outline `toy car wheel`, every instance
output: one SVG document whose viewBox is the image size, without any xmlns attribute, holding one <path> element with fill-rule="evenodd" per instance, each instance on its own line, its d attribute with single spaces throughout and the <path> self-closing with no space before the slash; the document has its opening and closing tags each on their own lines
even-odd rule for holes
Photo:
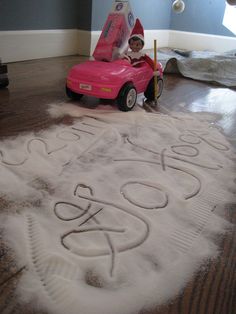
<svg viewBox="0 0 236 314">
<path fill-rule="evenodd" d="M 66 93 L 69 98 L 73 100 L 80 100 L 82 98 L 83 94 L 79 94 L 74 92 L 66 86 Z"/>
<path fill-rule="evenodd" d="M 152 78 L 149 83 L 147 87 L 145 93 L 144 91 L 144 95 L 147 99 L 147 100 L 151 101 L 155 100 L 154 89 L 154 78 Z M 162 78 L 158 77 L 157 80 L 157 98 L 156 96 L 157 100 L 161 95 L 163 90 L 164 83 Z"/>
<path fill-rule="evenodd" d="M 130 111 L 135 106 L 137 97 L 137 92 L 133 84 L 129 83 L 122 87 L 118 96 L 117 101 L 119 110 L 124 111 Z"/>
</svg>

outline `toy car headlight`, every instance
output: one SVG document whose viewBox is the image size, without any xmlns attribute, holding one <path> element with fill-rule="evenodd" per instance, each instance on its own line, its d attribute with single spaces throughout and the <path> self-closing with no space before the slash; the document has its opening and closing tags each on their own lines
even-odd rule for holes
<svg viewBox="0 0 236 314">
<path fill-rule="evenodd" d="M 103 87 L 102 86 L 101 91 L 106 92 L 112 92 L 112 88 L 107 87 Z"/>
</svg>

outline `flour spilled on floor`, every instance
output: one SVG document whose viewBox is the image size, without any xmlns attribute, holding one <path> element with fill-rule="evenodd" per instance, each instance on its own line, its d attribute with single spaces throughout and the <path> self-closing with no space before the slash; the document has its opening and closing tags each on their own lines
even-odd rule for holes
<svg viewBox="0 0 236 314">
<path fill-rule="evenodd" d="M 125 113 L 106 111 L 83 110 L 71 105 L 53 106 L 50 111 L 53 116 L 70 115 L 74 117 L 73 125 L 60 125 L 36 134 L 31 133 L 2 141 L 0 148 L 0 174 L 1 196 L 12 205 L 0 215 L 6 241 L 15 251 L 19 266 L 27 265 L 19 284 L 18 295 L 23 302 L 33 302 L 51 313 L 62 314 L 130 314 L 167 301 L 179 294 L 201 265 L 218 254 L 216 237 L 230 228 L 218 209 L 226 203 L 235 201 L 235 154 L 223 135 L 203 116 L 180 114 L 173 116 L 145 113 L 141 111 Z"/>
</svg>

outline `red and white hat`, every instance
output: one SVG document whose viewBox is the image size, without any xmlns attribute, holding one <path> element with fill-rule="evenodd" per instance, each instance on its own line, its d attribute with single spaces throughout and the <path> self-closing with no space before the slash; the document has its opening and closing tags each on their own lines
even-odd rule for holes
<svg viewBox="0 0 236 314">
<path fill-rule="evenodd" d="M 130 39 L 134 37 L 138 37 L 139 38 L 144 42 L 144 30 L 142 25 L 139 19 L 136 19 L 136 21 L 130 36 Z"/>
</svg>

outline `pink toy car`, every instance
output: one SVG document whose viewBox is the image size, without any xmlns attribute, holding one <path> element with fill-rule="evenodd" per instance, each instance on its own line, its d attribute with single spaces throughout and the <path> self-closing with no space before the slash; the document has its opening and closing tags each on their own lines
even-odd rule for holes
<svg viewBox="0 0 236 314">
<path fill-rule="evenodd" d="M 95 97 L 105 99 L 116 99 L 118 107 L 121 111 L 129 111 L 135 106 L 137 94 L 144 93 L 145 97 L 150 101 L 154 100 L 154 80 L 152 68 L 144 61 L 139 67 L 135 67 L 125 60 L 121 59 L 109 62 L 92 60 L 73 66 L 67 77 L 66 90 L 68 97 L 74 100 L 79 100 L 84 95 L 94 96 Z M 163 88 L 163 73 L 161 64 L 157 63 L 159 74 L 157 78 L 158 90 L 157 98 L 160 98 Z"/>
</svg>

